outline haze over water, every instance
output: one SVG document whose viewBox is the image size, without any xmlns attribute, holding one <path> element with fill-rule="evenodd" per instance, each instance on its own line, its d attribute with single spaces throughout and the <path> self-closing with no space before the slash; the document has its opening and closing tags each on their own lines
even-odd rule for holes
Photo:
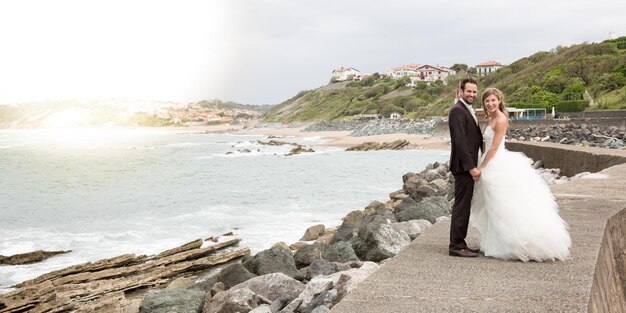
<svg viewBox="0 0 626 313">
<path fill-rule="evenodd" d="M 68 254 L 57 256 L 40 263 L 17 266 L 0 266 L 0 289 L 47 272 L 75 264 L 107 258 L 127 253 L 153 254 L 198 238 L 204 238 L 232 231 L 255 253 L 279 241 L 295 243 L 309 226 L 320 223 L 330 227 L 339 225 L 343 216 L 350 211 L 361 209 L 374 200 L 387 201 L 389 193 L 402 187 L 402 174 L 411 171 L 420 171 L 429 163 L 436 161 L 444 162 L 449 155 L 447 151 L 421 150 L 359 152 L 346 152 L 338 148 L 315 146 L 322 142 L 316 138 L 277 139 L 297 142 L 315 149 L 315 153 L 285 157 L 291 146 L 269 146 L 257 144 L 258 139 L 267 141 L 266 137 L 221 134 L 185 133 L 150 130 L 75 130 L 23 130 L 0 130 L 0 255 L 9 255 L 37 250 L 73 250 Z M 237 152 L 248 148 L 250 153 Z"/>
</svg>

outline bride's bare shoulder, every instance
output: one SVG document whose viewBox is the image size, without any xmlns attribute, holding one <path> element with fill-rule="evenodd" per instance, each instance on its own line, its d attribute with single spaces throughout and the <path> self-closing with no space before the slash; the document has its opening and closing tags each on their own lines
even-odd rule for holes
<svg viewBox="0 0 626 313">
<path fill-rule="evenodd" d="M 495 123 L 497 128 L 502 128 L 506 129 L 508 126 L 508 120 L 505 114 L 499 114 L 496 116 Z"/>
</svg>

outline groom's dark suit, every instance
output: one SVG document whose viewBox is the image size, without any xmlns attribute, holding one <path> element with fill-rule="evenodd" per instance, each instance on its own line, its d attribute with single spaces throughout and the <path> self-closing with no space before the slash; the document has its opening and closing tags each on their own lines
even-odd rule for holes
<svg viewBox="0 0 626 313">
<path fill-rule="evenodd" d="M 452 213 L 450 235 L 450 244 L 449 249 L 458 250 L 468 248 L 465 239 L 467 233 L 470 213 L 471 203 L 474 187 L 474 182 L 469 171 L 477 166 L 478 160 L 478 150 L 482 149 L 483 137 L 479 127 L 471 113 L 462 101 L 458 100 L 451 109 L 449 115 L 449 127 L 451 139 L 451 146 L 450 169 L 455 179 L 455 201 L 452 209 Z"/>
</svg>

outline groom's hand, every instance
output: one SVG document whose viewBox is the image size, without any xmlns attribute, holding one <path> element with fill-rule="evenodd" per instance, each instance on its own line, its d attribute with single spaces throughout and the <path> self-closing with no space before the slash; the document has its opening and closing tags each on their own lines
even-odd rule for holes
<svg viewBox="0 0 626 313">
<path fill-rule="evenodd" d="M 470 173 L 474 181 L 477 181 L 480 177 L 481 172 L 478 168 L 474 168 L 470 170 Z"/>
</svg>

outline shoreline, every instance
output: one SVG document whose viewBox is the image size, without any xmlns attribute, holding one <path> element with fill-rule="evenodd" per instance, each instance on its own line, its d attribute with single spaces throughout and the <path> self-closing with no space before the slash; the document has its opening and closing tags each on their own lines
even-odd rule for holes
<svg viewBox="0 0 626 313">
<path fill-rule="evenodd" d="M 449 142 L 441 138 L 434 138 L 428 135 L 422 134 L 411 134 L 401 133 L 378 135 L 358 137 L 349 136 L 353 131 L 330 131 L 308 132 L 303 131 L 305 126 L 301 127 L 265 128 L 250 128 L 246 129 L 242 128 L 232 133 L 240 135 L 260 135 L 271 136 L 294 137 L 302 138 L 307 137 L 318 137 L 324 142 L 319 146 L 325 146 L 341 148 L 345 149 L 354 146 L 368 142 L 384 143 L 385 142 L 392 142 L 396 140 L 406 140 L 417 147 L 417 149 L 444 150 L 449 150 Z"/>
<path fill-rule="evenodd" d="M 224 124 L 220 125 L 163 127 L 120 127 L 108 128 L 94 127 L 72 128 L 8 128 L 0 129 L 0 132 L 27 131 L 33 131 L 42 132 L 49 131 L 63 134 L 63 133 L 74 130 L 82 130 L 87 129 L 96 131 L 109 131 L 113 130 L 124 131 L 154 131 L 184 133 L 225 133 L 237 135 L 255 135 L 304 138 L 317 137 L 323 142 L 319 146 L 335 147 L 345 149 L 368 142 L 384 143 L 399 140 L 406 140 L 413 145 L 415 149 L 444 150 L 449 151 L 449 141 L 444 138 L 432 136 L 424 134 L 416 134 L 398 133 L 379 135 L 357 137 L 349 136 L 353 131 L 330 131 L 308 132 L 303 131 L 307 126 L 293 127 L 260 127 L 259 124 L 245 125 L 229 125 Z"/>
</svg>

